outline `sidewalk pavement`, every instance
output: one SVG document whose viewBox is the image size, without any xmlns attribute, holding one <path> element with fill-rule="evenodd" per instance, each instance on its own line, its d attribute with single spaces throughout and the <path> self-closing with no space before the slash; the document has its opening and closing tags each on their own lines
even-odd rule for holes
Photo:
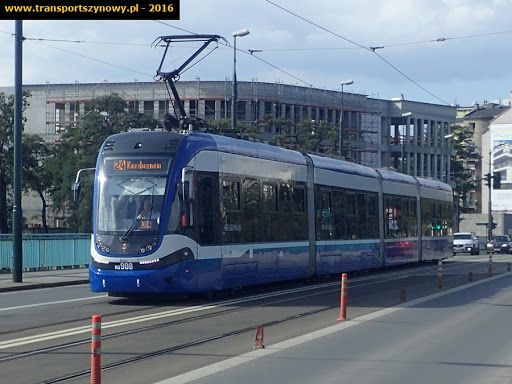
<svg viewBox="0 0 512 384">
<path fill-rule="evenodd" d="M 5 292 L 23 290 L 44 288 L 70 285 L 89 284 L 89 272 L 88 268 L 77 268 L 75 269 L 64 269 L 40 271 L 33 271 L 29 272 L 23 271 L 21 283 L 13 282 L 13 278 L 12 273 L 0 273 L 0 292 Z"/>
</svg>

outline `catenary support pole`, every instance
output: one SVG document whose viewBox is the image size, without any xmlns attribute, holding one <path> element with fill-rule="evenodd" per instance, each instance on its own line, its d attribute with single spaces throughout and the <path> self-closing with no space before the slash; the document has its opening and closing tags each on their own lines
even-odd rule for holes
<svg viewBox="0 0 512 384">
<path fill-rule="evenodd" d="M 21 20 L 15 20 L 15 72 L 14 117 L 14 166 L 13 185 L 14 195 L 12 213 L 13 252 L 12 275 L 12 282 L 22 282 L 23 255 L 22 252 L 22 216 L 21 193 L 22 165 L 22 107 L 23 103 L 22 84 L 22 51 L 23 33 Z"/>
</svg>

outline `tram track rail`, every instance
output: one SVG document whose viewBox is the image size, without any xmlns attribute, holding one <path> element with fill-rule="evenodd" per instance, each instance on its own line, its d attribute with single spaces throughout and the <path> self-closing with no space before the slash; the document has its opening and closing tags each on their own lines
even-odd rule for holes
<svg viewBox="0 0 512 384">
<path fill-rule="evenodd" d="M 339 281 L 335 280 L 291 289 L 279 290 L 270 293 L 268 297 L 243 297 L 239 299 L 222 301 L 215 306 L 215 310 L 207 313 L 200 313 L 179 318 L 157 324 L 138 326 L 131 329 L 108 333 L 103 335 L 104 341 L 128 336 L 161 328 L 224 316 L 254 309 L 253 305 L 242 307 L 238 306 L 228 307 L 244 300 L 251 301 L 262 300 L 257 303 L 259 307 L 268 306 L 294 300 L 300 300 L 307 296 L 334 294 L 339 291 Z M 106 363 L 102 367 L 102 371 L 108 371 L 134 363 L 181 351 L 189 348 L 203 345 L 254 331 L 258 325 L 269 327 L 304 318 L 335 309 L 338 303 L 334 299 L 331 304 L 313 309 L 292 314 L 279 318 L 270 319 L 262 323 L 255 323 L 224 332 L 194 339 L 185 342 L 148 352 Z M 417 284 L 413 284 L 409 289 L 425 292 L 419 296 L 431 293 L 437 269 L 437 264 L 417 266 L 392 271 L 391 273 L 378 273 L 355 277 L 348 287 L 355 290 L 362 287 L 375 284 L 384 284 L 392 280 L 414 278 L 421 274 L 426 276 Z M 66 349 L 85 345 L 90 343 L 90 338 L 81 338 L 77 340 L 23 352 L 15 352 L 0 358 L 0 363 L 6 363 L 46 353 L 65 353 Z M 456 275 L 452 282 L 461 280 L 460 275 L 471 270 L 480 275 L 486 273 L 487 261 L 463 261 L 458 263 L 445 263 L 444 267 L 447 272 L 445 277 L 446 285 L 450 285 L 452 279 L 448 276 Z M 90 374 L 90 370 L 82 369 L 45 379 L 40 383 L 61 383 L 86 377 Z M 362 305 L 366 302 L 392 296 L 396 288 L 389 288 L 370 295 L 366 294 L 359 298 L 352 297 L 348 302 L 354 305 Z M 137 309 L 108 315 L 138 313 Z M 196 307 L 212 310 L 209 305 L 205 304 Z M 398 294 L 393 300 L 398 303 Z M 274 296 L 284 296 L 276 300 Z M 496 259 L 495 263 L 504 263 Z M 145 307 L 141 311 L 149 309 Z"/>
</svg>

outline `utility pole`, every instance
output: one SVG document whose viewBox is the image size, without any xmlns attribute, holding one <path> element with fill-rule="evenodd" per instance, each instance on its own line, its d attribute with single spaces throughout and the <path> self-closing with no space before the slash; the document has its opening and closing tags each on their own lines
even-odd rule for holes
<svg viewBox="0 0 512 384">
<path fill-rule="evenodd" d="M 23 39 L 22 24 L 22 20 L 15 20 L 15 85 L 14 112 L 14 174 L 13 176 L 14 198 L 12 213 L 13 251 L 12 278 L 12 282 L 22 282 L 22 269 L 23 265 L 22 242 L 22 216 L 21 193 L 22 165 L 22 105 L 23 101 L 22 88 L 22 45 Z"/>
</svg>

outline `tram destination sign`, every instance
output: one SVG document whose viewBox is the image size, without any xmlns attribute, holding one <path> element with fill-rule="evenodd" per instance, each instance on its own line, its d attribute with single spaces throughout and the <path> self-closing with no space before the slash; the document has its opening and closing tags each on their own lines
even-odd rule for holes
<svg viewBox="0 0 512 384">
<path fill-rule="evenodd" d="M 169 161 L 166 159 L 149 159 L 133 158 L 129 159 L 123 158 L 125 159 L 105 159 L 105 168 L 108 173 L 146 172 L 167 173 Z"/>
</svg>

